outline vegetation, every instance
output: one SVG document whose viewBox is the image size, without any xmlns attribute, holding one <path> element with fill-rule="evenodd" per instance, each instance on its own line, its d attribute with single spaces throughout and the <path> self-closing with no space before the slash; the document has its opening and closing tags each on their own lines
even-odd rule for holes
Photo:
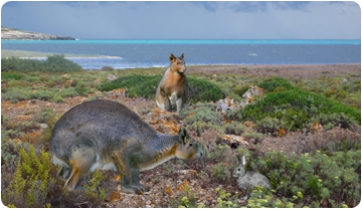
<svg viewBox="0 0 362 209">
<path fill-rule="evenodd" d="M 360 80 L 354 75 L 340 77 L 303 80 L 295 79 L 246 77 L 242 75 L 219 74 L 215 76 L 204 74 L 190 74 L 188 79 L 194 94 L 192 105 L 184 110 L 178 115 L 159 113 L 156 107 L 143 104 L 153 102 L 142 98 L 153 99 L 164 69 L 146 69 L 116 70 L 106 66 L 101 71 L 83 71 L 65 61 L 64 56 L 56 56 L 44 61 L 11 58 L 2 60 L 2 89 L 1 146 L 2 174 L 1 195 L 3 203 L 9 207 L 120 207 L 110 200 L 110 194 L 114 193 L 117 183 L 111 182 L 115 175 L 112 171 L 97 171 L 88 176 L 82 183 L 82 189 L 78 191 L 69 191 L 63 188 L 64 181 L 56 177 L 57 167 L 50 162 L 49 141 L 55 123 L 67 109 L 83 101 L 99 98 L 113 99 L 134 107 L 138 114 L 160 132 L 174 131 L 173 127 L 185 126 L 191 136 L 200 141 L 205 151 L 205 158 L 181 161 L 177 159 L 170 160 L 157 169 L 142 172 L 142 180 L 152 187 L 152 192 L 146 195 L 132 196 L 144 208 L 150 199 L 154 207 L 310 207 L 356 207 L 360 201 L 361 181 L 360 104 Z M 234 154 L 245 154 L 248 159 L 247 170 L 257 171 L 268 177 L 272 185 L 271 191 L 258 186 L 252 190 L 248 201 L 241 200 L 245 192 L 237 187 L 232 171 L 237 162 Z M 251 84 L 267 90 L 263 96 L 256 98 L 254 102 L 240 109 L 229 110 L 225 115 L 216 110 L 218 100 L 230 96 L 237 104 L 245 100 L 241 97 Z M 271 138 L 278 144 L 290 140 L 306 147 L 296 153 L 275 151 L 271 149 L 263 151 L 264 142 Z M 113 98 L 107 96 L 107 92 L 118 88 L 126 89 L 127 96 Z M 227 141 L 224 135 L 232 135 L 242 138 L 248 145 Z M 317 135 L 310 129 L 312 124 L 322 125 L 323 129 Z M 193 174 L 174 172 L 185 169 L 197 171 Z M 116 198 L 115 202 L 124 204 L 123 198 L 129 196 L 123 195 Z M 118 78 L 111 82 L 106 78 L 111 73 Z M 289 137 L 282 138 L 280 130 L 286 131 Z M 157 191 L 157 185 L 165 186 Z M 153 113 L 155 118 L 149 119 Z"/>
<path fill-rule="evenodd" d="M 280 78 L 273 78 L 261 82 L 259 86 L 265 88 L 269 92 L 259 101 L 247 106 L 241 110 L 232 112 L 228 114 L 229 119 L 258 121 L 259 129 L 264 132 L 274 133 L 277 129 L 282 128 L 294 131 L 310 127 L 310 123 L 314 122 L 318 122 L 331 128 L 339 125 L 345 128 L 349 128 L 353 124 L 357 123 L 360 124 L 361 118 L 360 111 L 338 102 L 332 101 L 320 95 L 301 90 L 295 87 L 285 80 Z"/>
<path fill-rule="evenodd" d="M 52 56 L 48 56 L 48 58 L 44 61 L 32 59 L 22 59 L 14 57 L 8 58 L 2 58 L 1 61 L 1 72 L 15 71 L 18 72 L 33 72 L 37 71 L 46 72 L 66 72 L 83 71 L 82 67 L 75 63 L 71 61 L 64 58 L 64 55 L 54 55 Z"/>
<path fill-rule="evenodd" d="M 100 88 L 101 91 L 108 91 L 119 88 L 123 88 L 127 89 L 127 93 L 129 97 L 142 97 L 150 99 L 154 99 L 158 85 L 163 76 L 158 75 L 154 76 L 133 75 L 128 76 L 122 76 L 115 80 L 101 85 Z M 222 90 L 217 86 L 205 80 L 189 77 L 188 80 L 193 93 L 192 98 L 193 102 L 202 101 L 216 101 L 223 98 L 224 94 Z"/>
</svg>

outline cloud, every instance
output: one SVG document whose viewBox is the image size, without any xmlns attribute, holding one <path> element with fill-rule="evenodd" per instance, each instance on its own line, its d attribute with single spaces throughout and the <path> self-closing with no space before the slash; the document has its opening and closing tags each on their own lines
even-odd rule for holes
<svg viewBox="0 0 362 209">
<path fill-rule="evenodd" d="M 361 32 L 361 12 L 359 6 L 353 2 L 233 2 L 7 2 L 2 9 L 2 25 L 27 30 L 60 35 L 69 35 L 77 38 L 140 39 L 144 38 L 157 39 L 240 39 L 255 38 L 259 39 L 308 38 L 321 39 L 335 38 L 339 39 L 348 38 L 360 38 Z"/>
</svg>

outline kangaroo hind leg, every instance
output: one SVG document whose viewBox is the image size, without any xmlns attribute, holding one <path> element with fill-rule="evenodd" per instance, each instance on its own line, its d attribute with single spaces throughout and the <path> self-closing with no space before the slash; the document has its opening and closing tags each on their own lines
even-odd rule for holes
<svg viewBox="0 0 362 209">
<path fill-rule="evenodd" d="M 64 185 L 70 189 L 74 189 L 90 170 L 92 166 L 96 161 L 96 153 L 94 149 L 90 147 L 85 147 L 87 148 L 80 148 L 72 152 L 72 156 L 69 162 L 72 168 L 72 171 L 68 179 Z"/>
</svg>

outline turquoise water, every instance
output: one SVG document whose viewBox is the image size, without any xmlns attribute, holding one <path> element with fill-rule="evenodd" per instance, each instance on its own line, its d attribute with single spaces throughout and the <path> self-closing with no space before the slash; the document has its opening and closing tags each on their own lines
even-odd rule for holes
<svg viewBox="0 0 362 209">
<path fill-rule="evenodd" d="M 361 63 L 361 40 L 77 40 L 73 41 L 67 40 L 2 40 L 2 49 L 15 50 L 22 50 L 60 54 L 99 55 L 102 57 L 92 58 L 81 57 L 75 58 L 67 58 L 79 64 L 85 69 L 99 69 L 105 66 L 111 66 L 117 69 L 144 67 L 165 67 L 169 65 L 169 56 L 172 52 L 175 56 L 179 56 L 184 52 L 187 65 L 243 64 L 247 65 L 262 64 L 330 64 Z"/>
<path fill-rule="evenodd" d="M 326 45 L 334 44 L 332 45 L 347 44 L 357 45 L 362 43 L 360 40 L 77 40 L 73 41 L 65 40 L 48 40 L 44 41 L 32 40 L 2 40 L 2 44 L 212 44 L 272 44 L 289 44 L 293 45 L 294 44 L 321 45 L 328 44 Z"/>
</svg>

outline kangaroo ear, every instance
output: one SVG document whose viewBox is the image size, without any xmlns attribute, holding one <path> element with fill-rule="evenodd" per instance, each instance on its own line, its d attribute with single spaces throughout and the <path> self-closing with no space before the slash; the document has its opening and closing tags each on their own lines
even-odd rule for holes
<svg viewBox="0 0 362 209">
<path fill-rule="evenodd" d="M 184 53 L 181 53 L 183 54 L 179 57 L 182 59 L 184 59 Z"/>
<path fill-rule="evenodd" d="M 246 160 L 245 155 L 243 155 L 241 161 L 243 166 L 247 165 L 246 164 Z"/>
<path fill-rule="evenodd" d="M 186 144 L 187 133 L 185 128 L 180 128 L 179 132 L 178 136 L 179 134 L 179 140 L 182 144 Z"/>
<path fill-rule="evenodd" d="M 171 62 L 175 59 L 177 58 L 171 53 L 169 58 Z"/>
</svg>

